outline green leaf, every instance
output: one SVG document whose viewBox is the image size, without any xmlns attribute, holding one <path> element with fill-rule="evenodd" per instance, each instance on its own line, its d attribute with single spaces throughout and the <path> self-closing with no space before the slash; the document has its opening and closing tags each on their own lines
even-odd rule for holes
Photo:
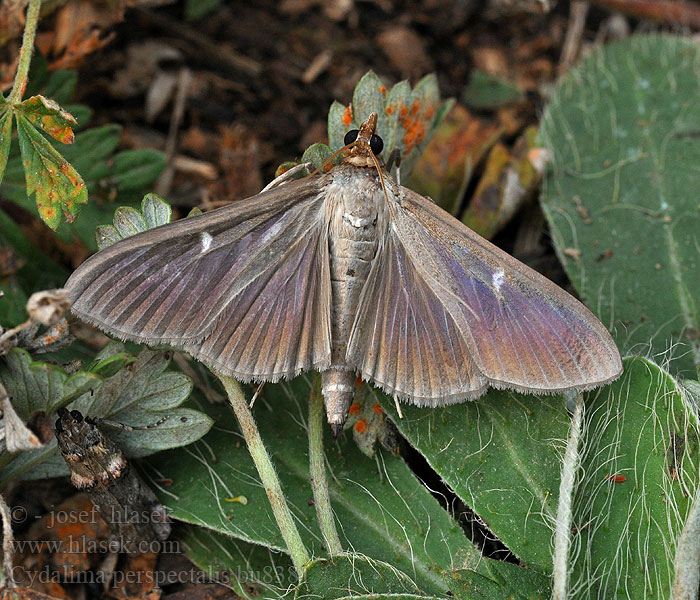
<svg viewBox="0 0 700 600">
<path fill-rule="evenodd" d="M 325 144 L 319 143 L 315 143 L 308 147 L 302 156 L 301 163 L 311 162 L 315 168 L 320 168 L 323 163 L 331 157 L 332 153 L 330 147 Z M 336 161 L 333 161 L 336 163 L 340 161 L 340 156 L 338 156 Z"/>
<path fill-rule="evenodd" d="M 290 558 L 285 554 L 273 551 L 262 546 L 247 543 L 205 528 L 182 524 L 179 537 L 184 546 L 187 557 L 210 577 L 228 586 L 240 596 L 249 600 L 279 600 L 297 581 L 297 575 Z"/>
<path fill-rule="evenodd" d="M 414 598 L 427 598 L 420 587 L 406 574 L 389 563 L 378 561 L 366 556 L 355 554 L 335 556 L 331 559 L 318 559 L 311 562 L 306 568 L 295 594 L 295 600 L 318 598 L 325 600 L 346 599 L 388 594 L 409 594 Z"/>
<path fill-rule="evenodd" d="M 522 98 L 522 92 L 516 86 L 505 80 L 477 69 L 472 71 L 469 83 L 462 94 L 462 101 L 467 105 L 473 108 L 479 109 L 488 108 L 496 108 L 517 102 Z"/>
<path fill-rule="evenodd" d="M 25 171 L 27 195 L 36 194 L 36 201 L 39 214 L 46 224 L 53 229 L 57 228 L 61 220 L 61 211 L 69 222 L 74 220 L 79 211 L 79 205 L 87 202 L 87 189 L 81 177 L 75 170 L 32 125 L 24 115 L 17 114 L 18 137 Z"/>
<path fill-rule="evenodd" d="M 140 212 L 130 207 L 118 207 L 114 215 L 114 226 L 101 225 L 96 228 L 96 237 L 98 248 L 101 250 L 121 240 L 136 234 L 170 222 L 172 214 L 171 206 L 156 194 L 147 194 L 142 201 Z"/>
<path fill-rule="evenodd" d="M 64 105 L 68 103 L 73 97 L 77 83 L 78 75 L 74 69 L 51 71 L 42 92 L 46 96 L 52 99 L 59 104 Z"/>
<path fill-rule="evenodd" d="M 0 366 L 0 380 L 6 388 L 19 415 L 25 419 L 38 410 L 51 415 L 60 407 L 65 406 L 78 410 L 88 417 L 112 420 L 131 427 L 157 426 L 147 429 L 110 428 L 106 423 L 102 425 L 107 435 L 130 457 L 144 456 L 165 449 L 183 446 L 203 436 L 212 425 L 212 420 L 202 412 L 180 406 L 191 393 L 192 381 L 179 372 L 165 372 L 171 358 L 165 353 L 144 350 L 133 360 L 125 357 L 123 345 L 114 341 L 102 350 L 88 372 L 82 371 L 69 377 L 59 366 L 33 361 L 27 352 L 17 349 L 12 350 Z M 67 475 L 68 471 L 53 440 L 45 448 L 34 452 L 25 452 L 13 459 L 0 473 L 0 482 L 21 478 L 33 479 Z M 117 361 L 125 366 L 109 378 L 103 380 L 95 373 L 110 373 Z"/>
<path fill-rule="evenodd" d="M 439 91 L 435 75 L 429 75 L 420 80 L 412 92 L 409 83 L 403 81 L 395 85 L 391 90 L 387 90 L 377 75 L 370 71 L 364 75 L 355 88 L 352 105 L 345 107 L 337 101 L 330 106 L 328 121 L 329 148 L 334 152 L 340 149 L 344 144 L 344 136 L 347 131 L 359 128 L 360 124 L 374 111 L 378 116 L 377 133 L 382 137 L 384 144 L 382 155 L 386 161 L 396 147 L 400 152 L 402 173 L 408 174 L 424 148 L 433 132 L 453 104 L 451 100 L 440 103 Z"/>
<path fill-rule="evenodd" d="M 116 154 L 111 162 L 108 177 L 109 184 L 119 191 L 138 190 L 151 183 L 158 177 L 167 165 L 167 157 L 161 152 L 149 149 L 123 151 Z"/>
<path fill-rule="evenodd" d="M 0 117 L 0 183 L 2 180 L 9 155 L 12 127 L 12 113 L 9 111 L 5 111 Z M 0 108 L 2 105 L 0 102 Z"/>
<path fill-rule="evenodd" d="M 622 350 L 660 355 L 675 373 L 690 374 L 700 362 L 700 296 L 698 284 L 700 280 L 700 206 L 695 193 L 700 152 L 697 134 L 700 129 L 700 78 L 700 50 L 691 39 L 654 35 L 634 37 L 596 50 L 562 80 L 544 115 L 540 138 L 553 156 L 541 198 L 558 254 L 579 294 L 611 330 Z"/>
<path fill-rule="evenodd" d="M 548 600 L 551 596 L 551 585 L 550 578 L 535 571 L 502 561 L 486 559 L 488 564 L 490 575 L 486 576 L 472 570 L 463 570 L 445 573 L 446 578 L 455 597 L 461 600 L 492 600 L 504 598 L 511 600 Z"/>
<path fill-rule="evenodd" d="M 560 458 L 558 447 L 568 434 L 569 420 L 562 398 L 558 396 L 539 397 L 494 389 L 475 401 L 439 408 L 427 409 L 409 405 L 402 405 L 403 419 L 397 416 L 393 399 L 372 388 L 383 409 L 391 418 L 401 433 L 426 459 L 433 469 L 467 505 L 471 507 L 502 542 L 529 567 L 548 574 L 551 570 L 551 547 L 552 523 L 555 518 L 560 478 Z"/>
<path fill-rule="evenodd" d="M 77 126 L 77 122 L 73 116 L 63 109 L 53 100 L 40 95 L 29 98 L 14 109 L 22 113 L 32 124 L 41 129 L 56 140 L 64 144 L 72 144 L 74 140 L 73 127 Z"/>
<path fill-rule="evenodd" d="M 325 449 L 332 474 L 330 481 L 331 502 L 339 523 L 339 533 L 344 547 L 392 564 L 407 574 L 427 593 L 444 593 L 447 587 L 436 569 L 475 567 L 479 562 L 479 555 L 456 524 L 417 480 L 399 457 L 378 450 L 376 460 L 367 459 L 349 439 L 338 445 L 326 435 Z M 209 405 L 201 407 L 219 423 L 203 440 L 175 454 L 167 453 L 151 458 L 149 463 L 161 477 L 168 477 L 174 482 L 161 497 L 176 519 L 207 527 L 240 539 L 284 551 L 285 547 L 247 449 L 240 439 L 233 415 L 228 408 Z M 267 384 L 255 406 L 256 420 L 279 474 L 293 514 L 301 526 L 300 532 L 312 555 L 323 555 L 324 548 L 314 508 L 307 500 L 312 497 L 308 468 L 307 436 L 305 425 L 310 385 L 304 376 L 289 383 Z M 241 496 L 247 499 L 247 504 L 226 501 Z M 375 474 L 378 466 L 381 472 L 381 479 Z"/>
<path fill-rule="evenodd" d="M 576 489 L 574 505 L 572 547 L 581 550 L 575 553 L 570 589 L 578 591 L 571 598 L 588 598 L 592 588 L 600 598 L 670 598 L 676 558 L 675 546 L 698 488 L 699 434 L 697 415 L 684 399 L 682 387 L 669 374 L 651 361 L 641 358 L 629 358 L 624 360 L 625 372 L 618 381 L 595 394 L 589 393 L 586 404 L 585 442 L 582 455 L 581 480 Z"/>
</svg>

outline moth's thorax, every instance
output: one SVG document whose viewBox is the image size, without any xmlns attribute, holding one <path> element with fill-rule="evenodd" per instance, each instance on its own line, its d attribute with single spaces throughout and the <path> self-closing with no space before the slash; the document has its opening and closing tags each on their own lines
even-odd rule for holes
<svg viewBox="0 0 700 600">
<path fill-rule="evenodd" d="M 334 169 L 331 174 L 332 178 L 326 189 L 326 202 L 325 207 L 329 230 L 328 236 L 331 280 L 331 324 L 332 342 L 331 371 L 345 371 L 349 369 L 345 359 L 347 345 L 354 318 L 357 313 L 361 293 L 388 226 L 387 203 L 378 173 L 374 168 L 360 168 L 344 163 Z M 354 373 L 342 374 L 324 376 L 324 394 L 331 423 L 344 421 L 354 390 Z"/>
</svg>

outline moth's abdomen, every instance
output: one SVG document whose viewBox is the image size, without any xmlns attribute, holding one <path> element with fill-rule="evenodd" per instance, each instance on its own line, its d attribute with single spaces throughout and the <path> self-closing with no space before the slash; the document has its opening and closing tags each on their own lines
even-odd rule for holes
<svg viewBox="0 0 700 600">
<path fill-rule="evenodd" d="M 346 362 L 347 343 L 358 310 L 359 300 L 377 252 L 385 221 L 384 214 L 386 202 L 375 171 L 355 168 L 346 173 L 341 168 L 338 177 L 339 181 L 334 181 L 328 188 L 329 247 L 331 290 L 331 329 L 332 339 L 331 370 L 324 373 L 323 390 L 330 424 L 342 425 L 353 397 L 355 376 Z"/>
</svg>

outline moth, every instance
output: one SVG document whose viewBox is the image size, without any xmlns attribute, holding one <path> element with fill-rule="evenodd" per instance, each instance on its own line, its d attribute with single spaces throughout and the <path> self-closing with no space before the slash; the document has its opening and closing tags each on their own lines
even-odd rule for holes
<svg viewBox="0 0 700 600">
<path fill-rule="evenodd" d="M 342 428 L 355 391 L 357 374 L 396 398 L 424 406 L 441 406 L 479 397 L 491 386 L 539 394 L 589 389 L 614 380 L 621 374 L 621 357 L 608 331 L 586 307 L 554 284 L 476 234 L 426 198 L 398 184 L 378 157 L 384 144 L 376 132 L 377 115 L 372 113 L 359 129 L 347 133 L 342 161 L 328 172 L 287 183 L 225 207 L 140 233 L 98 252 L 78 268 L 67 282 L 74 315 L 121 339 L 182 349 L 219 373 L 246 381 L 277 381 L 310 369 L 320 371 L 328 421 L 336 432 Z"/>
</svg>

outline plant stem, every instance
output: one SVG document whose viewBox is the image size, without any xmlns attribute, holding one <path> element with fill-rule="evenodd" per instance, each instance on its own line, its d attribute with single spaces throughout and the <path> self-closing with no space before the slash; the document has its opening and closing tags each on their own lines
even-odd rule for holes
<svg viewBox="0 0 700 600">
<path fill-rule="evenodd" d="M 0 577 L 0 587 L 11 588 L 16 586 L 13 576 L 14 541 L 12 527 L 12 522 L 10 509 L 0 494 L 0 519 L 2 523 L 3 535 L 3 540 L 2 547 L 3 551 L 2 570 L 3 572 Z"/>
<path fill-rule="evenodd" d="M 675 577 L 671 600 L 696 600 L 698 596 L 698 588 L 700 580 L 700 486 L 695 492 L 694 498 L 688 516 L 676 545 L 675 570 Z"/>
<path fill-rule="evenodd" d="M 30 0 L 27 11 L 22 45 L 19 58 L 17 71 L 14 82 L 8 101 L 12 105 L 20 102 L 25 91 L 27 83 L 29 69 L 33 50 L 34 42 L 39 16 L 41 0 Z"/>
<path fill-rule="evenodd" d="M 579 444 L 581 439 L 584 407 L 582 394 L 578 393 L 576 396 L 569 437 L 562 466 L 555 534 L 553 565 L 553 585 L 552 600 L 566 600 L 568 596 L 569 560 L 570 539 L 572 523 L 572 506 L 574 487 L 577 472 L 580 463 Z"/>
<path fill-rule="evenodd" d="M 309 553 L 304 545 L 287 504 L 276 472 L 263 442 L 251 411 L 247 403 L 242 390 L 237 380 L 232 377 L 217 374 L 224 386 L 249 450 L 259 474 L 283 538 L 286 544 L 297 572 L 301 578 L 304 566 L 310 561 Z"/>
<path fill-rule="evenodd" d="M 335 556 L 344 552 L 335 526 L 334 517 L 330 501 L 328 482 L 326 475 L 323 442 L 324 405 L 321 389 L 321 376 L 316 374 L 310 397 L 308 428 L 310 471 L 311 484 L 318 521 L 330 556 Z"/>
</svg>

